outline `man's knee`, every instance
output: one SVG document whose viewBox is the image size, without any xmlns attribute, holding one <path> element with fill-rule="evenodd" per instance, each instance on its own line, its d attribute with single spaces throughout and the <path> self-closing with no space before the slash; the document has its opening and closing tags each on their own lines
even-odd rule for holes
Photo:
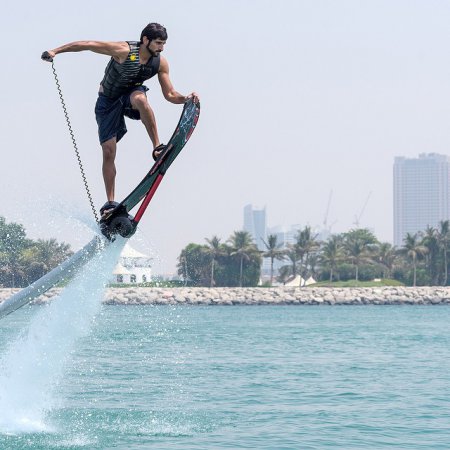
<svg viewBox="0 0 450 450">
<path fill-rule="evenodd" d="M 151 108 L 150 107 L 146 96 L 143 92 L 137 92 L 133 93 L 130 99 L 131 104 L 133 108 L 138 110 L 140 111 Z"/>
</svg>

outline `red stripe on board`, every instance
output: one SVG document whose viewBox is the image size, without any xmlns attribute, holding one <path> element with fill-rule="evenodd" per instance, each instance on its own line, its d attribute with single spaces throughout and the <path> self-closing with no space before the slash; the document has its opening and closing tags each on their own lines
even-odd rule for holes
<svg viewBox="0 0 450 450">
<path fill-rule="evenodd" d="M 133 221 L 137 224 L 140 220 L 150 202 L 160 183 L 164 175 L 159 173 L 152 187 L 148 193 L 146 195 L 135 216 Z"/>
</svg>

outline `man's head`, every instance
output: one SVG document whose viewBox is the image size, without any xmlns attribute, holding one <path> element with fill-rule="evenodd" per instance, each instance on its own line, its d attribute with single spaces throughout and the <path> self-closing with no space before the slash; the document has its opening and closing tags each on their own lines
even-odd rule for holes
<svg viewBox="0 0 450 450">
<path fill-rule="evenodd" d="M 165 27 L 157 23 L 150 23 L 142 30 L 140 39 L 140 43 L 143 43 L 143 38 L 146 37 L 150 42 L 153 40 L 158 39 L 163 41 L 167 41 L 168 37 L 167 32 Z"/>
<path fill-rule="evenodd" d="M 148 51 L 154 57 L 164 50 L 164 45 L 168 37 L 167 32 L 165 27 L 157 23 L 150 23 L 142 31 L 140 39 L 140 43 L 144 45 Z"/>
</svg>

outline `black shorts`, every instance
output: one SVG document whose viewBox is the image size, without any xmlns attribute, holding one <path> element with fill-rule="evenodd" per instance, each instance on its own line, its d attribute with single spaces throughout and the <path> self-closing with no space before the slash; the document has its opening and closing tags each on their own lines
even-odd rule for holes
<svg viewBox="0 0 450 450">
<path fill-rule="evenodd" d="M 130 101 L 130 97 L 133 92 L 138 90 L 145 93 L 148 89 L 146 86 L 139 86 L 116 99 L 111 99 L 100 92 L 95 107 L 95 114 L 98 127 L 98 131 L 100 143 L 101 144 L 115 136 L 117 142 L 126 134 L 127 130 L 125 122 L 125 116 L 136 121 L 140 119 L 139 111 L 133 109 Z"/>
</svg>

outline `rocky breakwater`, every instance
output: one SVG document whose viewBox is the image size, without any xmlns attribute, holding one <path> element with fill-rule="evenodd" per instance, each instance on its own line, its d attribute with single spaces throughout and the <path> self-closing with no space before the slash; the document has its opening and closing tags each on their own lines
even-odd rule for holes
<svg viewBox="0 0 450 450">
<path fill-rule="evenodd" d="M 363 305 L 368 304 L 383 305 L 450 304 L 450 288 L 445 287 L 385 287 L 363 288 L 315 288 L 311 287 L 303 288 L 282 287 L 266 288 L 198 288 L 187 287 L 181 288 L 153 288 L 128 287 L 124 288 L 110 288 L 106 289 L 103 303 L 110 305 L 162 305 L 166 304 L 199 305 L 320 305 Z M 53 288 L 34 302 L 45 303 L 58 295 L 61 289 Z M 6 299 L 19 289 L 0 289 L 0 302 Z"/>
</svg>

